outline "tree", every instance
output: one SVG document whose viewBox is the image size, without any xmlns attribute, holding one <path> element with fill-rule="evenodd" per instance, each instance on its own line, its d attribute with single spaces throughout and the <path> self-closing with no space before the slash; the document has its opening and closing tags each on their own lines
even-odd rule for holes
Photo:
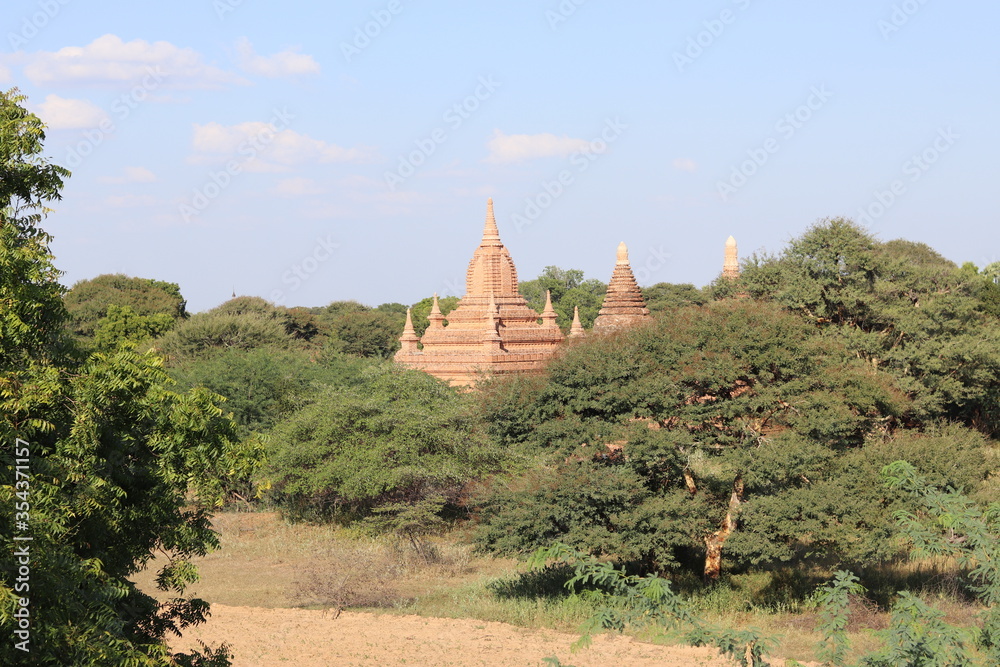
<svg viewBox="0 0 1000 667">
<path fill-rule="evenodd" d="M 926 245 L 900 240 L 880 243 L 865 230 L 848 221 L 837 219 L 819 222 L 800 237 L 792 240 L 782 255 L 751 258 L 745 265 L 739 285 L 753 298 L 773 300 L 802 317 L 867 362 L 894 375 L 912 399 L 909 420 L 957 419 L 991 434 L 1000 428 L 1000 325 L 983 307 L 981 278 L 954 265 Z"/>
<path fill-rule="evenodd" d="M 96 349 L 104 351 L 112 351 L 120 345 L 128 345 L 133 347 L 162 335 L 174 325 L 175 320 L 168 315 L 161 313 L 143 316 L 137 313 L 129 306 L 117 306 L 112 304 L 108 306 L 107 315 L 98 322 L 94 332 L 93 342 Z"/>
<path fill-rule="evenodd" d="M 548 453 L 553 462 L 579 456 L 626 469 L 641 479 L 648 495 L 634 497 L 634 505 L 658 536 L 650 541 L 648 529 L 624 528 L 628 520 L 618 513 L 619 525 L 604 523 L 626 545 L 605 552 L 606 539 L 589 546 L 572 538 L 576 545 L 609 554 L 640 554 L 647 567 L 667 567 L 680 561 L 680 550 L 702 549 L 705 577 L 719 576 L 724 550 L 741 562 L 772 562 L 790 559 L 807 542 L 818 556 L 846 548 L 835 518 L 846 513 L 849 503 L 836 491 L 839 459 L 890 429 L 908 402 L 888 375 L 871 370 L 840 347 L 822 339 L 812 327 L 774 305 L 739 299 L 676 310 L 672 316 L 610 336 L 594 337 L 574 346 L 550 364 L 544 382 L 493 383 L 484 394 L 485 419 L 494 425 L 493 437 L 531 453 Z M 515 520 L 514 511 L 541 521 L 559 511 L 564 519 L 552 520 L 547 531 L 525 531 L 518 548 L 526 551 L 585 532 L 600 513 L 573 512 L 538 484 L 528 484 L 508 510 L 484 512 L 487 533 Z"/>
<path fill-rule="evenodd" d="M 77 282 L 66 294 L 65 303 L 71 317 L 71 329 L 74 334 L 86 338 L 92 337 L 99 321 L 108 315 L 110 306 L 127 307 L 137 315 L 145 317 L 163 315 L 171 318 L 171 323 L 187 318 L 186 303 L 176 283 L 127 276 L 123 274 L 104 274 L 92 279 Z"/>
<path fill-rule="evenodd" d="M 528 302 L 528 306 L 540 313 L 544 308 L 547 290 L 551 295 L 553 307 L 558 314 L 557 322 L 564 330 L 568 330 L 572 322 L 574 307 L 578 306 L 582 326 L 591 327 L 600 309 L 607 286 L 601 281 L 594 279 L 585 280 L 583 271 L 575 269 L 564 270 L 554 266 L 548 266 L 536 279 L 519 283 L 519 290 Z"/>
<path fill-rule="evenodd" d="M 367 311 L 347 312 L 338 317 L 329 324 L 334 343 L 344 353 L 363 357 L 388 358 L 398 347 L 398 339 L 402 332 L 404 320 L 397 315 L 374 310 Z"/>
<path fill-rule="evenodd" d="M 203 621 L 209 608 L 203 600 L 183 598 L 183 590 L 196 576 L 188 560 L 217 545 L 204 508 L 216 496 L 211 482 L 232 435 L 232 427 L 207 391 L 179 394 L 170 390 L 159 358 L 125 349 L 85 356 L 73 350 L 64 330 L 68 317 L 48 247 L 49 236 L 38 227 L 47 201 L 58 199 L 61 179 L 69 173 L 38 158 L 44 136 L 40 121 L 21 107 L 24 98 L 13 91 L 0 94 L 0 433 L 0 503 L 23 513 L 16 520 L 0 522 L 3 567 L 0 571 L 0 633 L 19 642 L 0 645 L 0 663 L 18 663 L 28 649 L 33 664 L 114 665 L 175 665 L 163 641 L 167 634 Z M 177 594 L 164 605 L 137 589 L 128 579 L 151 559 L 155 547 L 170 555 L 157 580 L 162 590 Z M 202 658 L 178 656 L 179 660 L 200 660 L 205 665 L 228 665 L 225 648 Z M 15 580 L 23 568 L 30 570 L 30 582 Z M 194 481 L 192 506 L 186 498 L 189 480 Z"/>
<path fill-rule="evenodd" d="M 350 388 L 332 389 L 273 429 L 270 440 L 268 479 L 277 497 L 293 511 L 345 518 L 364 515 L 377 506 L 395 503 L 413 503 L 439 496 L 454 505 L 466 483 L 496 470 L 499 453 L 484 440 L 468 397 L 427 374 L 390 366 L 372 369 L 362 383 Z"/>
<path fill-rule="evenodd" d="M 659 283 L 642 289 L 648 307 L 653 314 L 690 305 L 703 305 L 710 300 L 703 290 L 697 288 L 692 284 Z"/>
</svg>

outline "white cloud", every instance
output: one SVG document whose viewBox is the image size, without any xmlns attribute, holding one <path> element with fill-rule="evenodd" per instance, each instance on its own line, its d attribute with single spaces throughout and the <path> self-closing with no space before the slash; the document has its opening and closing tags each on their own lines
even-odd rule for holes
<svg viewBox="0 0 1000 667">
<path fill-rule="evenodd" d="M 114 83 L 143 81 L 152 75 L 162 77 L 164 86 L 183 88 L 217 88 L 231 84 L 248 82 L 235 74 L 205 63 L 201 55 L 192 49 L 179 47 L 165 41 L 149 42 L 139 39 L 128 42 L 113 34 L 107 34 L 82 47 L 70 46 L 53 52 L 41 51 L 23 56 L 25 76 L 36 85 L 70 82 L 79 83 Z"/>
<path fill-rule="evenodd" d="M 12 79 L 11 74 L 9 68 L 2 63 L 0 63 L 0 84 L 5 84 L 9 83 Z"/>
<path fill-rule="evenodd" d="M 282 197 L 296 197 L 321 194 L 324 192 L 321 186 L 312 179 L 302 177 L 281 179 L 272 190 L 272 194 Z"/>
<path fill-rule="evenodd" d="M 693 172 L 697 170 L 698 166 L 691 158 L 677 158 L 672 163 L 674 168 L 680 171 Z"/>
<path fill-rule="evenodd" d="M 249 39 L 243 36 L 236 44 L 239 65 L 245 71 L 251 74 L 270 78 L 314 74 L 319 74 L 320 66 L 310 55 L 299 53 L 294 49 L 288 49 L 269 56 L 264 56 L 256 54 Z"/>
<path fill-rule="evenodd" d="M 250 121 L 227 127 L 216 122 L 194 125 L 193 147 L 196 152 L 191 161 L 198 163 L 214 162 L 220 159 L 240 160 L 249 171 L 283 171 L 293 166 L 312 163 L 351 162 L 364 162 L 371 159 L 372 151 L 367 148 L 346 148 L 304 135 L 289 129 L 277 129 L 273 124 L 256 121 Z"/>
<path fill-rule="evenodd" d="M 151 171 L 144 167 L 138 166 L 126 166 L 123 171 L 123 176 L 106 176 L 99 179 L 101 183 L 111 184 L 144 183 L 154 182 L 158 179 Z"/>
<path fill-rule="evenodd" d="M 88 101 L 79 99 L 64 98 L 54 94 L 50 94 L 38 106 L 37 116 L 50 128 L 55 130 L 93 128 L 99 126 L 103 120 L 108 118 L 107 114 L 100 108 Z"/>
<path fill-rule="evenodd" d="M 501 130 L 495 128 L 493 138 L 486 144 L 490 150 L 490 154 L 485 161 L 495 163 L 518 162 L 537 158 L 557 156 L 565 156 L 588 147 L 589 142 L 583 139 L 577 139 L 566 136 L 559 137 L 550 133 L 546 133 L 530 135 L 525 134 L 509 135 L 504 134 Z"/>
</svg>

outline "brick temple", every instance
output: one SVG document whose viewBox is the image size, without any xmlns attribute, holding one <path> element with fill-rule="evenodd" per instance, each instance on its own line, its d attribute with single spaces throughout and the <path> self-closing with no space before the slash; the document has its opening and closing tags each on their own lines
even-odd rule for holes
<svg viewBox="0 0 1000 667">
<path fill-rule="evenodd" d="M 429 318 L 430 324 L 421 338 L 416 335 L 409 312 L 401 340 L 401 348 L 394 357 L 398 363 L 427 372 L 454 385 L 471 386 L 483 373 L 500 374 L 539 372 L 545 363 L 560 347 L 564 340 L 549 298 L 541 315 L 532 309 L 519 291 L 516 268 L 499 235 L 494 214 L 492 199 L 489 199 L 482 239 L 471 260 L 467 272 L 465 294 L 456 308 L 446 317 L 441 314 L 436 295 Z"/>
<path fill-rule="evenodd" d="M 429 317 L 429 325 L 422 337 L 417 335 L 408 309 L 400 350 L 393 357 L 399 364 L 421 370 L 457 386 L 471 386 L 484 374 L 538 373 L 553 354 L 563 346 L 565 338 L 576 339 L 586 336 L 576 308 L 569 334 L 565 337 L 556 322 L 557 317 L 548 294 L 542 314 L 532 310 L 519 291 L 516 268 L 499 235 L 492 202 L 489 198 L 482 239 L 469 264 L 466 279 L 466 292 L 455 309 L 446 317 L 441 312 L 436 294 Z M 651 316 L 632 270 L 625 242 L 618 246 L 614 269 L 600 312 L 594 323 L 594 333 L 605 333 L 637 324 Z M 736 241 L 730 236 L 726 243 L 723 275 L 731 279 L 739 276 Z"/>
</svg>

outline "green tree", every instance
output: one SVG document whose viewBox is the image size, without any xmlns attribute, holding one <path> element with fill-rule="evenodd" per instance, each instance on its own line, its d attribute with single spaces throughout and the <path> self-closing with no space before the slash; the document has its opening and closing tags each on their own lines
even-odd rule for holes
<svg viewBox="0 0 1000 667">
<path fill-rule="evenodd" d="M 150 315 L 139 315 L 129 306 L 118 306 L 113 304 L 108 306 L 107 315 L 98 322 L 94 332 L 93 342 L 96 349 L 107 351 L 113 350 L 120 345 L 136 346 L 166 333 L 174 324 L 175 320 L 168 315 L 161 313 Z"/>
<path fill-rule="evenodd" d="M 0 95 L 0 213 L 0 501 L 6 509 L 21 503 L 27 528 L 10 521 L 0 522 L 3 567 L 0 571 L 0 633 L 27 643 L 28 655 L 9 640 L 0 645 L 0 663 L 13 664 L 28 656 L 33 664 L 88 665 L 175 665 L 164 642 L 167 635 L 204 620 L 209 608 L 204 601 L 182 597 L 184 589 L 196 576 L 189 559 L 217 545 L 204 508 L 217 495 L 211 481 L 232 437 L 232 427 L 207 391 L 179 394 L 170 390 L 158 357 L 122 348 L 112 353 L 66 354 L 65 326 L 68 318 L 45 232 L 38 227 L 46 202 L 57 199 L 62 177 L 69 174 L 38 159 L 44 135 L 40 121 L 21 107 L 24 98 L 11 91 Z M 164 605 L 137 589 L 128 578 L 150 561 L 154 548 L 169 554 L 168 563 L 159 571 L 158 585 L 177 596 Z M 30 590 L 15 580 L 13 555 L 26 544 L 13 538 L 29 535 Z M 206 665 L 228 665 L 224 648 L 201 661 Z M 17 476 L 15 465 L 28 459 L 28 470 Z M 187 501 L 188 481 L 194 481 L 193 505 Z"/>
<path fill-rule="evenodd" d="M 648 495 L 634 497 L 660 542 L 649 542 L 649 530 L 604 525 L 628 546 L 599 552 L 641 554 L 647 566 L 662 567 L 679 562 L 678 548 L 703 550 L 705 576 L 715 579 L 721 570 L 723 549 L 742 562 L 788 561 L 806 543 L 823 552 L 844 548 L 836 519 L 850 505 L 836 489 L 837 460 L 889 429 L 907 404 L 889 376 L 871 370 L 847 352 L 820 337 L 812 327 L 774 305 L 739 299 L 680 309 L 673 316 L 611 336 L 595 337 L 573 347 L 549 365 L 547 379 L 534 382 L 496 382 L 484 391 L 484 414 L 497 440 L 536 453 L 549 452 L 555 461 L 577 456 L 625 468 L 641 478 Z M 540 520 L 571 507 L 550 507 L 561 496 L 548 493 L 542 485 L 529 484 L 508 511 L 485 512 L 487 531 L 513 520 L 513 511 Z M 549 532 L 525 532 L 519 548 L 527 551 L 587 530 L 590 524 L 567 519 L 551 522 Z"/>
<path fill-rule="evenodd" d="M 331 390 L 278 425 L 271 434 L 268 477 L 276 495 L 294 511 L 342 517 L 364 515 L 373 508 L 388 503 L 412 503 L 438 496 L 454 504 L 466 482 L 496 470 L 499 453 L 484 440 L 469 397 L 424 373 L 389 366 L 372 369 L 356 387 Z"/>
<path fill-rule="evenodd" d="M 77 282 L 65 295 L 66 307 L 71 317 L 71 329 L 74 334 L 86 338 L 92 337 L 99 321 L 108 315 L 110 306 L 130 308 L 136 315 L 145 317 L 163 315 L 170 317 L 172 322 L 184 319 L 187 315 L 185 308 L 186 304 L 176 283 L 127 276 L 122 274 L 104 274 L 92 279 Z"/>
<path fill-rule="evenodd" d="M 690 305 L 703 305 L 710 300 L 704 290 L 697 288 L 692 284 L 659 283 L 642 289 L 648 307 L 653 314 Z"/>
<path fill-rule="evenodd" d="M 389 358 L 398 347 L 398 339 L 402 332 L 404 319 L 395 314 L 372 310 L 366 311 L 346 312 L 330 322 L 329 326 L 334 343 L 344 353 L 363 357 L 382 358 Z"/>
<path fill-rule="evenodd" d="M 842 344 L 874 367 L 891 372 L 913 400 L 909 417 L 916 420 L 956 419 L 992 434 L 1000 422 L 1000 324 L 984 310 L 984 302 L 978 295 L 982 282 L 981 278 L 954 265 L 925 245 L 901 240 L 881 243 L 854 223 L 838 219 L 820 222 L 792 241 L 780 256 L 751 258 L 745 264 L 739 285 L 754 298 L 771 299 L 817 326 L 826 336 Z"/>
<path fill-rule="evenodd" d="M 575 269 L 565 270 L 555 266 L 548 266 L 535 280 L 519 282 L 519 289 L 531 308 L 541 313 L 544 308 L 547 291 L 551 293 L 553 308 L 558 313 L 557 323 L 566 331 L 571 324 L 575 307 L 579 307 L 581 324 L 588 328 L 592 326 L 600 308 L 607 288 L 606 284 L 596 279 L 585 280 L 583 271 Z"/>
</svg>

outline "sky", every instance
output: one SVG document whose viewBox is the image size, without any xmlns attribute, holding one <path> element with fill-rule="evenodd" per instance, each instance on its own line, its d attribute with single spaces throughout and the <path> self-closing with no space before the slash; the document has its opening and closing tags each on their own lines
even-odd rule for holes
<svg viewBox="0 0 1000 667">
<path fill-rule="evenodd" d="M 212 308 L 236 294 L 260 296 L 284 306 L 319 306 L 338 300 L 413 303 L 433 293 L 462 296 L 467 264 L 480 239 L 487 197 L 494 198 L 498 226 L 523 281 L 552 265 L 583 270 L 587 278 L 610 279 L 618 241 L 627 242 L 638 282 L 710 283 L 721 271 L 725 239 L 735 235 L 742 255 L 777 251 L 819 219 L 851 217 L 883 240 L 903 238 L 928 244 L 951 260 L 985 265 L 1000 260 L 999 210 L 1000 4 L 983 0 L 719 0 L 613 3 L 600 0 L 413 1 L 175 0 L 170 3 L 68 0 L 6 0 L 0 51 L 0 88 L 18 87 L 48 127 L 44 154 L 74 172 L 43 226 L 56 237 L 52 247 L 66 286 L 108 272 L 178 282 L 192 313 Z"/>
</svg>

